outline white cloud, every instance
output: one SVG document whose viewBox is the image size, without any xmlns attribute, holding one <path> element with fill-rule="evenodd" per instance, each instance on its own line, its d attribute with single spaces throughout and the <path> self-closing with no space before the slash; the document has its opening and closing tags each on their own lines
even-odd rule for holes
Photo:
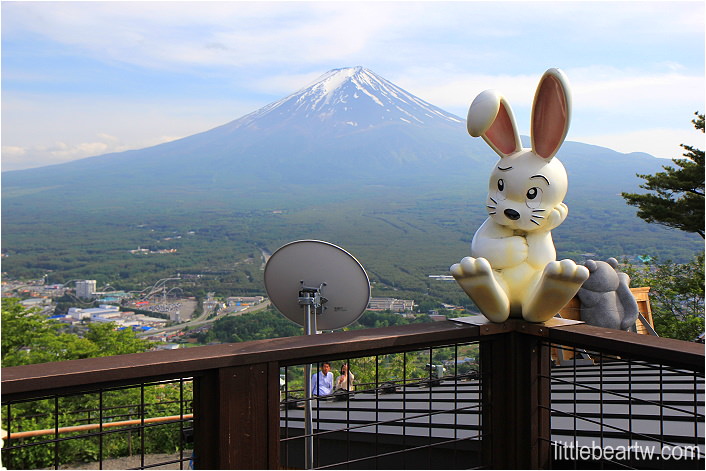
<svg viewBox="0 0 706 471">
<path fill-rule="evenodd" d="M 47 146 L 21 147 L 15 146 L 2 146 L 2 170 L 4 171 L 36 167 L 61 163 L 106 152 L 110 147 L 107 143 L 98 141 L 73 144 L 59 141 Z"/>
<path fill-rule="evenodd" d="M 97 134 L 97 135 L 101 140 L 111 142 L 117 142 L 119 139 L 116 137 L 106 133 L 101 133 L 103 132 Z"/>
<path fill-rule="evenodd" d="M 2 146 L 2 155 L 14 158 L 20 157 L 26 154 L 27 151 L 26 148 L 19 146 Z"/>
<path fill-rule="evenodd" d="M 354 8 L 344 4 L 327 4 L 323 2 L 173 2 L 156 3 L 144 2 L 101 2 L 93 3 L 75 2 L 29 3 L 2 5 L 6 15 L 11 13 L 13 22 L 7 22 L 8 34 L 30 31 L 98 58 L 153 68 L 172 68 L 176 66 L 246 66 L 276 63 L 298 64 L 334 60 L 361 52 L 372 38 L 378 38 L 401 19 L 394 4 L 373 6 L 375 14 L 370 14 L 371 4 Z"/>
<path fill-rule="evenodd" d="M 57 141 L 49 145 L 40 145 L 28 147 L 2 146 L 2 171 L 8 171 L 57 164 L 108 153 L 119 152 L 133 148 L 146 147 L 175 139 L 170 137 L 163 137 L 143 142 L 136 147 L 129 146 L 112 136 L 104 135 L 97 135 L 95 140 L 88 142 L 75 142 Z"/>
<path fill-rule="evenodd" d="M 612 67 L 596 67 L 570 70 L 572 86 L 576 100 L 581 102 L 582 106 L 593 108 L 617 108 L 628 109 L 646 106 L 653 108 L 670 108 L 687 103 L 697 107 L 704 102 L 704 76 L 675 72 L 680 68 L 670 63 L 664 71 L 646 71 L 633 68 L 622 70 Z"/>
<path fill-rule="evenodd" d="M 487 89 L 497 89 L 506 96 L 513 107 L 531 105 L 534 92 L 540 76 L 534 75 L 482 74 L 443 72 L 428 70 L 406 72 L 405 76 L 392 81 L 427 101 L 442 108 L 452 110 L 464 110 L 462 117 L 477 94 Z"/>
<path fill-rule="evenodd" d="M 611 128 L 632 128 L 648 126 L 663 126 L 668 123 L 683 122 L 685 131 L 689 129 L 688 123 L 694 111 L 705 109 L 704 76 L 675 72 L 680 68 L 670 63 L 663 70 L 645 71 L 635 68 L 618 69 L 613 67 L 601 66 L 569 69 L 565 70 L 571 86 L 575 122 L 571 138 L 575 137 L 574 132 L 584 135 L 600 129 L 602 134 L 608 134 Z M 528 133 L 531 105 L 541 73 L 512 75 L 506 74 L 478 74 L 438 70 L 411 70 L 393 81 L 424 99 L 464 118 L 470 104 L 477 94 L 488 88 L 497 89 L 506 96 L 513 110 L 521 132 Z"/>
<path fill-rule="evenodd" d="M 52 149 L 48 149 L 49 154 L 58 160 L 63 161 L 70 160 L 106 153 L 110 147 L 106 142 L 92 142 L 80 143 L 72 146 L 63 142 L 58 144 Z"/>
<path fill-rule="evenodd" d="M 585 107 L 596 108 L 628 108 L 647 104 L 661 107 L 688 103 L 694 106 L 704 102 L 704 76 L 675 72 L 677 65 L 671 64 L 661 71 L 645 71 L 637 68 L 621 69 L 604 66 L 565 69 L 572 91 L 573 98 Z M 393 81 L 440 107 L 456 108 L 468 105 L 477 94 L 486 89 L 493 88 L 502 92 L 509 100 L 511 105 L 530 106 L 541 74 L 480 74 L 431 69 L 410 69 Z"/>
<path fill-rule="evenodd" d="M 635 42 L 661 40 L 666 37 L 703 33 L 703 6 L 696 2 L 335 2 L 236 2 L 7 2 L 3 4 L 4 17 L 12 19 L 3 22 L 4 35 L 16 36 L 28 31 L 73 48 L 75 53 L 85 53 L 109 62 L 116 61 L 145 67 L 170 69 L 189 66 L 244 66 L 282 64 L 298 67 L 332 61 L 346 61 L 359 57 L 376 62 L 401 60 L 424 63 L 437 63 L 441 52 L 452 61 L 464 61 L 479 56 L 498 67 L 518 63 L 531 45 L 542 38 L 561 37 L 568 45 L 585 39 L 593 49 L 633 37 Z M 506 50 L 508 37 L 514 49 Z"/>
</svg>

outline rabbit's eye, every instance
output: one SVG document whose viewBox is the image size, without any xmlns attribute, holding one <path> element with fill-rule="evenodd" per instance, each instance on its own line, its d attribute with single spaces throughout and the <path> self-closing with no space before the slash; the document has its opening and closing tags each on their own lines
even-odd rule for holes
<svg viewBox="0 0 706 471">
<path fill-rule="evenodd" d="M 505 187 L 505 183 L 503 179 L 498 179 L 497 182 L 497 190 L 491 193 L 494 193 L 494 202 L 496 203 L 500 201 L 504 201 L 507 197 L 507 196 L 504 192 Z"/>
<path fill-rule="evenodd" d="M 542 195 L 543 194 L 542 189 L 537 187 L 532 187 L 527 191 L 526 196 L 526 205 L 531 209 L 537 209 L 541 205 Z"/>
</svg>

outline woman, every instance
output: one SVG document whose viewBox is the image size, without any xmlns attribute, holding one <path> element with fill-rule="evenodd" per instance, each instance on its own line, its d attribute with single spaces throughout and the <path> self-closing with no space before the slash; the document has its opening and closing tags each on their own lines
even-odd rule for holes
<svg viewBox="0 0 706 471">
<path fill-rule="evenodd" d="M 341 375 L 337 377 L 335 387 L 336 390 L 352 391 L 353 389 L 354 376 L 349 370 L 348 364 L 344 363 L 341 367 L 340 371 Z"/>
</svg>

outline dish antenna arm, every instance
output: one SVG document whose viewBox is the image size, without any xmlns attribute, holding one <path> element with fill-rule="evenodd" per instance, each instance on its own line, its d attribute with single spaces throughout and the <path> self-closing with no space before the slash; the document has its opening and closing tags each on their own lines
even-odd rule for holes
<svg viewBox="0 0 706 471">
<path fill-rule="evenodd" d="M 300 280 L 300 289 L 298 293 L 298 304 L 306 309 L 305 326 L 305 335 L 311 335 L 317 333 L 316 322 L 316 315 L 319 315 L 327 308 L 323 305 L 329 300 L 320 294 L 322 289 L 327 284 L 324 282 L 317 287 L 306 286 L 303 280 Z"/>
</svg>

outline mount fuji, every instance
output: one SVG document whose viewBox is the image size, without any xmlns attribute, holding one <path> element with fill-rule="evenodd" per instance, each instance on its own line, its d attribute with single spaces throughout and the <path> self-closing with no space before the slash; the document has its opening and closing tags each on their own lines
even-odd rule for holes
<svg viewBox="0 0 706 471">
<path fill-rule="evenodd" d="M 299 188 L 330 185 L 341 187 L 424 185 L 440 188 L 452 182 L 484 192 L 488 171 L 497 157 L 482 140 L 469 138 L 465 128 L 465 121 L 415 96 L 363 67 L 332 69 L 301 90 L 240 118 L 205 132 L 144 149 L 107 154 L 52 166 L 3 173 L 3 200 L 9 205 L 15 198 L 49 200 L 76 198 L 92 204 L 137 198 L 147 200 L 168 194 L 183 200 L 224 191 L 228 194 L 278 193 L 284 187 L 295 185 Z M 622 154 L 603 148 L 567 141 L 559 153 L 570 174 L 581 174 L 578 185 L 593 191 L 603 188 L 614 194 L 636 188 L 636 172 L 648 173 L 659 169 L 658 160 L 645 154 Z M 601 172 L 600 168 L 610 168 L 611 172 Z"/>
<path fill-rule="evenodd" d="M 271 184 L 364 182 L 392 184 L 467 169 L 473 161 L 491 161 L 491 154 L 484 144 L 467 136 L 463 120 L 409 93 L 365 68 L 356 67 L 331 70 L 305 88 L 238 119 L 205 132 L 144 149 L 107 154 L 52 166 L 3 173 L 3 188 L 11 190 L 16 187 L 52 188 L 45 191 L 56 191 L 58 185 L 67 191 L 78 186 L 85 189 L 95 185 L 109 185 L 128 190 L 136 186 L 173 189 L 186 186 L 192 189 Z"/>
</svg>

